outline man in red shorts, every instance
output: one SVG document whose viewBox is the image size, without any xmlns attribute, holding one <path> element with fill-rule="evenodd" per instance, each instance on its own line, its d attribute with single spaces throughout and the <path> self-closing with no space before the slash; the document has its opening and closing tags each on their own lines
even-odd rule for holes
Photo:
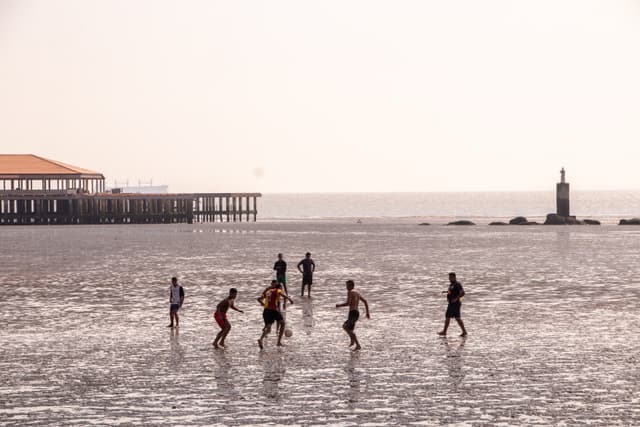
<svg viewBox="0 0 640 427">
<path fill-rule="evenodd" d="M 227 319 L 227 312 L 229 308 L 244 314 L 242 310 L 238 309 L 234 306 L 234 302 L 237 295 L 237 291 L 235 288 L 231 288 L 227 297 L 218 303 L 216 310 L 214 314 L 214 318 L 222 330 L 217 335 L 213 343 L 214 348 L 224 347 L 224 341 L 231 328 L 229 321 Z"/>
</svg>

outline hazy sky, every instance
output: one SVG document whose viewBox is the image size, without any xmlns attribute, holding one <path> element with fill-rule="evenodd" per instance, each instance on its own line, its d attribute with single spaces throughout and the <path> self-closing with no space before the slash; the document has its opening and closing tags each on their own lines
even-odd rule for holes
<svg viewBox="0 0 640 427">
<path fill-rule="evenodd" d="M 322 1 L 58 1 L 0 0 L 0 152 L 36 154 L 103 172 L 109 180 L 146 180 L 169 185 L 171 191 L 260 191 L 265 192 L 354 191 L 552 190 L 563 165 L 573 189 L 639 189 L 640 179 L 640 1 L 592 0 Z"/>
</svg>

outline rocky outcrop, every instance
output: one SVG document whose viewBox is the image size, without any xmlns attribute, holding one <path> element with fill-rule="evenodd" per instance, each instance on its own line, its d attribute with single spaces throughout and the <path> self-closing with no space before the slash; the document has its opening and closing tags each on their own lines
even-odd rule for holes
<svg viewBox="0 0 640 427">
<path fill-rule="evenodd" d="M 586 219 L 582 220 L 582 223 L 586 225 L 601 225 L 601 222 L 597 220 L 589 219 Z"/>
<path fill-rule="evenodd" d="M 461 226 L 472 226 L 476 224 L 471 221 L 465 220 L 460 220 L 456 221 L 450 222 L 446 225 Z"/>
<path fill-rule="evenodd" d="M 562 216 L 555 214 L 548 214 L 545 221 L 544 225 L 578 225 L 583 224 L 573 216 L 567 216 L 569 217 Z"/>
<path fill-rule="evenodd" d="M 506 223 L 501 221 L 497 221 L 489 223 L 490 226 L 503 226 L 510 225 Z"/>
<path fill-rule="evenodd" d="M 510 220 L 509 223 L 511 225 L 527 225 L 529 222 L 526 217 L 519 216 Z"/>
<path fill-rule="evenodd" d="M 431 223 L 423 222 L 425 223 L 421 223 L 418 225 L 423 226 L 429 226 L 430 224 Z"/>
<path fill-rule="evenodd" d="M 630 219 L 622 219 L 619 221 L 619 225 L 640 225 L 640 218 L 634 218 Z"/>
</svg>

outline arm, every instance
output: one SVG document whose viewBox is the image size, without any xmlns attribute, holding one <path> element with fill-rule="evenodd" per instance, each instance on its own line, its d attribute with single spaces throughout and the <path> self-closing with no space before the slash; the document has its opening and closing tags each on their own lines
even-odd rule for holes
<svg viewBox="0 0 640 427">
<path fill-rule="evenodd" d="M 231 301 L 229 307 L 232 309 L 241 313 L 244 313 L 244 311 L 237 308 L 235 306 L 233 301 Z"/>
<path fill-rule="evenodd" d="M 312 259 L 311 261 L 311 265 L 312 267 L 311 269 L 312 273 L 315 272 L 316 266 L 315 267 L 315 263 Z"/>
<path fill-rule="evenodd" d="M 263 306 L 264 300 L 266 296 L 267 289 L 265 289 L 261 295 L 261 296 L 257 298 L 257 300 L 261 306 L 262 304 Z"/>
<path fill-rule="evenodd" d="M 352 295 L 351 297 L 351 292 L 348 292 L 347 302 L 340 304 L 336 304 L 336 308 L 347 306 L 349 306 L 351 301 Z"/>
<path fill-rule="evenodd" d="M 281 295 L 282 296 L 287 300 L 288 300 L 293 306 L 294 302 L 286 293 L 282 292 Z"/>
<path fill-rule="evenodd" d="M 369 320 L 370 318 L 369 309 L 367 300 L 361 296 L 360 295 L 360 300 L 364 303 L 366 312 L 366 316 Z"/>
<path fill-rule="evenodd" d="M 179 290 L 180 296 L 180 307 L 182 306 L 184 301 L 185 295 L 184 291 L 182 287 L 180 287 L 180 292 Z"/>
<path fill-rule="evenodd" d="M 303 261 L 301 261 L 297 264 L 297 268 L 300 273 L 303 273 L 303 271 L 300 266 L 302 265 Z"/>
</svg>

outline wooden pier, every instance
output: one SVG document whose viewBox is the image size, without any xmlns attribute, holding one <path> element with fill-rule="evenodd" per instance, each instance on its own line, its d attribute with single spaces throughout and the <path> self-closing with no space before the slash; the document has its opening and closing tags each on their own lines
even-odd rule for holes
<svg viewBox="0 0 640 427">
<path fill-rule="evenodd" d="M 261 197 L 261 193 L 207 193 L 185 194 L 120 194 L 102 193 L 90 194 L 71 191 L 0 191 L 0 225 L 75 224 L 144 224 L 226 222 L 257 221 L 257 199 Z"/>
</svg>

